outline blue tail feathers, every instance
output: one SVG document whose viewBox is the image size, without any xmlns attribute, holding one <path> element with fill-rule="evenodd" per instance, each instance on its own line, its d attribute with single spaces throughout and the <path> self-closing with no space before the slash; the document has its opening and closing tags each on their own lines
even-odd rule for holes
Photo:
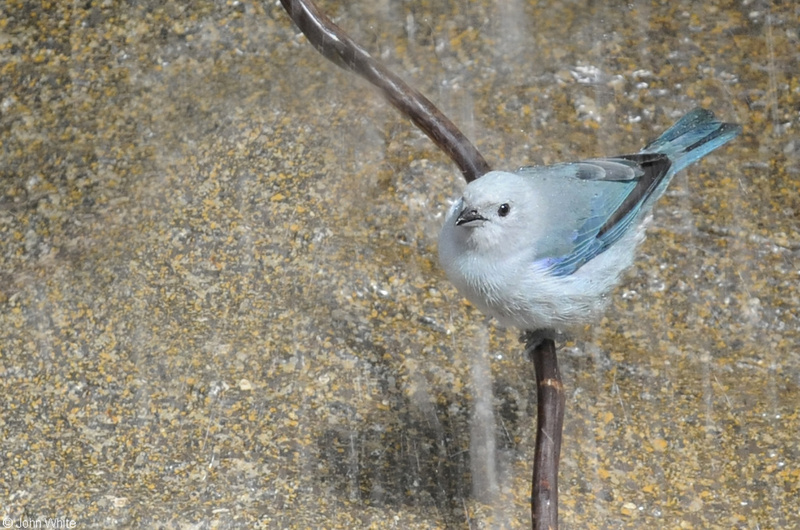
<svg viewBox="0 0 800 530">
<path fill-rule="evenodd" d="M 700 108 L 696 108 L 685 115 L 671 127 L 655 140 L 642 149 L 641 153 L 659 153 L 667 155 L 673 163 L 672 174 L 676 173 L 736 137 L 741 131 L 741 126 L 731 123 L 725 123 L 717 120 L 713 112 Z"/>
<path fill-rule="evenodd" d="M 564 277 L 573 274 L 585 264 L 616 244 L 630 231 L 633 224 L 663 193 L 676 173 L 737 136 L 742 128 L 738 125 L 718 121 L 712 112 L 699 108 L 688 113 L 655 140 L 642 149 L 639 153 L 540 168 L 528 168 L 527 172 L 532 178 L 552 176 L 554 182 L 564 177 L 581 182 L 581 189 L 575 184 L 575 192 L 582 214 L 571 218 L 567 214 L 561 218 L 574 223 L 572 232 L 559 232 L 570 238 L 569 245 L 561 245 L 553 254 L 543 253 L 536 263 L 555 277 Z M 555 193 L 555 188 L 548 188 L 543 179 L 539 185 L 545 193 Z M 565 201 L 559 203 L 565 210 L 576 209 L 575 205 Z M 635 243 L 629 242 L 627 249 L 632 249 Z"/>
</svg>

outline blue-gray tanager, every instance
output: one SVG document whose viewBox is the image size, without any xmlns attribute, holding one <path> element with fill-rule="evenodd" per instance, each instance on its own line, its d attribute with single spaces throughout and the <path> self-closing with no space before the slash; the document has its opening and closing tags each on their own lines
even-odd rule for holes
<svg viewBox="0 0 800 530">
<path fill-rule="evenodd" d="M 636 154 L 539 167 L 523 167 L 515 172 L 492 171 L 467 185 L 462 196 L 450 209 L 441 231 L 438 244 L 439 260 L 447 275 L 461 293 L 487 315 L 495 317 L 501 324 L 531 331 L 568 329 L 589 321 L 605 307 L 609 293 L 619 280 L 622 272 L 632 264 L 637 245 L 644 239 L 644 228 L 653 205 L 663 193 L 676 173 L 737 136 L 741 130 L 740 125 L 718 122 L 713 113 L 703 109 L 695 109 L 687 114 L 657 139 Z"/>
</svg>

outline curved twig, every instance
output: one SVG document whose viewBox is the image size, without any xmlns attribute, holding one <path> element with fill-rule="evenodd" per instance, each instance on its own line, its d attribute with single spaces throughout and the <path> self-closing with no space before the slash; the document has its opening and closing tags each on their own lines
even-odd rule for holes
<svg viewBox="0 0 800 530">
<path fill-rule="evenodd" d="M 492 169 L 464 134 L 427 99 L 375 60 L 340 28 L 316 8 L 311 0 L 281 0 L 282 5 L 313 46 L 324 56 L 342 68 L 357 73 L 379 88 L 392 105 L 409 118 L 424 132 L 457 164 L 468 183 Z M 536 333 L 529 336 L 526 348 L 535 365 L 537 392 L 537 427 L 531 502 L 532 525 L 535 530 L 555 530 L 558 525 L 558 488 L 557 483 L 565 399 L 565 395 L 558 366 L 554 341 L 550 339 L 535 339 Z"/>
<path fill-rule="evenodd" d="M 554 340 L 550 339 L 539 340 L 535 338 L 535 334 L 529 334 L 526 351 L 534 363 L 537 392 L 537 427 L 532 484 L 531 504 L 532 526 L 534 530 L 553 530 L 558 528 L 558 469 L 560 454 L 565 403 L 565 393 L 559 369 Z"/>
<path fill-rule="evenodd" d="M 310 0 L 280 0 L 283 6 L 297 26 L 320 53 L 340 67 L 358 74 L 380 89 L 389 102 L 403 114 L 407 116 L 426 134 L 456 163 L 465 179 L 470 182 L 492 169 L 475 147 L 455 125 L 424 96 L 374 59 L 316 7 Z"/>
</svg>

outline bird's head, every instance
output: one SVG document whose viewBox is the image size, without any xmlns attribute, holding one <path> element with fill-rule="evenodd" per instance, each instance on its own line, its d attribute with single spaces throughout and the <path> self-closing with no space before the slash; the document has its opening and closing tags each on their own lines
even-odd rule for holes
<svg viewBox="0 0 800 530">
<path fill-rule="evenodd" d="M 447 231 L 463 243 L 476 250 L 503 254 L 509 246 L 517 244 L 520 237 L 524 237 L 524 232 L 530 230 L 530 208 L 529 187 L 524 184 L 521 176 L 507 172 L 493 171 L 470 183 L 465 189 L 462 197 L 450 210 L 446 222 L 450 224 Z"/>
</svg>

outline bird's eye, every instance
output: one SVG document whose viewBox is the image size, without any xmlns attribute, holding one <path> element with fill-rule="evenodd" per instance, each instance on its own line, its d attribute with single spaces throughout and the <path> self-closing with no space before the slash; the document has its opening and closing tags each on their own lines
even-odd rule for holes
<svg viewBox="0 0 800 530">
<path fill-rule="evenodd" d="M 504 203 L 499 206 L 498 210 L 498 214 L 500 217 L 504 217 L 508 215 L 510 211 L 510 207 L 508 203 Z"/>
</svg>

